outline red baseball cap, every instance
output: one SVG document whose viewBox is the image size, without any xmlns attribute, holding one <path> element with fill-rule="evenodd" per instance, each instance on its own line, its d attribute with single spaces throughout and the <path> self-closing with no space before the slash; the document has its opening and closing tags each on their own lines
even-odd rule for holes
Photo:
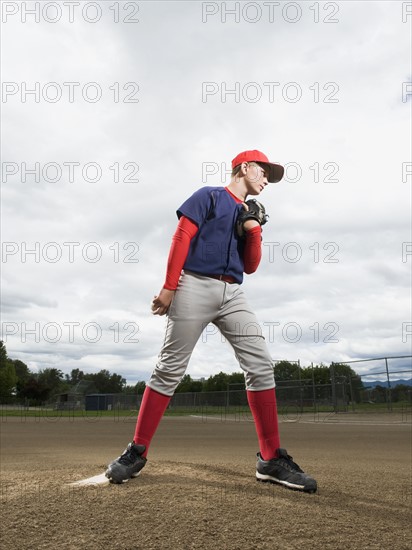
<svg viewBox="0 0 412 550">
<path fill-rule="evenodd" d="M 244 162 L 253 162 L 262 163 L 267 165 L 269 169 L 269 173 L 268 182 L 275 183 L 279 182 L 283 178 L 284 172 L 284 167 L 278 164 L 270 162 L 265 154 L 257 150 L 251 150 L 249 151 L 245 151 L 237 155 L 232 161 L 232 169 Z"/>
</svg>

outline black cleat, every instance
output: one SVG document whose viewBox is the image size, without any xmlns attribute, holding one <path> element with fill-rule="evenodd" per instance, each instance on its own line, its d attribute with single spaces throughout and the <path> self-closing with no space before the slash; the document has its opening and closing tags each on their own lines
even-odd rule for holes
<svg viewBox="0 0 412 550">
<path fill-rule="evenodd" d="M 106 477 L 110 479 L 111 482 L 119 484 L 127 481 L 133 477 L 137 477 L 147 461 L 146 457 L 141 456 L 145 449 L 145 445 L 137 445 L 133 443 L 129 443 L 123 454 L 108 465 L 108 468 L 105 473 Z"/>
<path fill-rule="evenodd" d="M 256 475 L 257 481 L 276 483 L 280 484 L 290 489 L 302 491 L 310 493 L 315 493 L 317 489 L 317 482 L 312 478 L 303 472 L 303 470 L 293 461 L 292 457 L 288 455 L 286 449 L 277 449 L 277 457 L 267 461 L 263 460 L 259 452 L 257 455 Z"/>
</svg>

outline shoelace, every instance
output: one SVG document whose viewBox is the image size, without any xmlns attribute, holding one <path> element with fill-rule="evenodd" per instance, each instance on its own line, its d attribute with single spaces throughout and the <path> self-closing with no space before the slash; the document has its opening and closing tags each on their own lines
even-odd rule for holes
<svg viewBox="0 0 412 550">
<path fill-rule="evenodd" d="M 133 463 L 139 455 L 135 452 L 134 451 L 132 447 L 126 449 L 119 459 L 118 462 L 127 466 L 128 465 Z"/>
<path fill-rule="evenodd" d="M 294 462 L 293 461 L 291 456 L 287 454 L 287 458 L 285 457 L 281 457 L 277 460 L 285 467 L 291 471 L 296 471 L 302 473 L 304 473 L 302 469 Z"/>
</svg>

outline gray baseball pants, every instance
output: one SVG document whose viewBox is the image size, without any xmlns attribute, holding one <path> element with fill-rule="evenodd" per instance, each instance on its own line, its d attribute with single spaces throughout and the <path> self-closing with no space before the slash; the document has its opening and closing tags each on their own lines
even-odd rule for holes
<svg viewBox="0 0 412 550">
<path fill-rule="evenodd" d="M 231 345 L 241 368 L 245 375 L 246 388 L 255 392 L 274 388 L 275 384 L 272 360 L 259 324 L 246 299 L 240 285 L 236 283 L 228 283 L 215 279 L 186 271 L 182 276 L 169 309 L 165 338 L 155 369 L 147 385 L 152 389 L 167 396 L 172 396 L 185 372 L 194 348 L 203 331 L 209 323 L 213 323 Z"/>
</svg>

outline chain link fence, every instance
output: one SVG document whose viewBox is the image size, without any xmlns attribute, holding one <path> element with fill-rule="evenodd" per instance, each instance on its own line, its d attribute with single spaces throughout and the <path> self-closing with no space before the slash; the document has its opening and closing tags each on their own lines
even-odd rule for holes
<svg viewBox="0 0 412 550">
<path fill-rule="evenodd" d="M 355 397 L 353 389 L 354 377 L 348 379 L 349 388 L 351 397 L 352 409 L 355 410 L 357 405 L 363 407 L 369 405 L 381 405 L 381 410 L 391 411 L 404 405 L 405 406 L 411 408 L 412 404 L 412 387 L 411 383 L 412 375 L 412 356 L 397 356 L 393 357 L 374 358 L 350 361 L 344 363 L 360 373 L 356 375 L 361 379 L 363 388 L 359 390 Z M 367 367 L 368 369 L 365 373 L 362 369 Z"/>
<path fill-rule="evenodd" d="M 309 412 L 323 412 L 390 411 L 402 407 L 411 410 L 412 402 L 412 386 L 408 385 L 412 376 L 411 356 L 398 356 L 332 363 L 329 368 L 330 376 L 328 383 L 319 384 L 315 382 L 315 367 L 311 363 L 312 379 L 300 378 L 289 380 L 276 380 L 276 392 L 279 409 L 284 411 Z M 179 414 L 183 413 L 200 414 L 208 413 L 227 414 L 250 414 L 244 384 L 228 384 L 225 391 L 180 393 L 174 393 L 167 412 Z M 83 395 L 75 393 L 68 393 L 57 397 L 47 405 L 57 410 L 139 410 L 142 396 L 129 394 L 95 394 Z M 343 365 L 350 366 L 357 376 L 340 376 L 335 371 L 335 365 Z M 289 361 L 298 366 L 297 371 L 300 377 L 300 361 Z M 402 385 L 394 384 L 399 378 L 407 383 Z"/>
<path fill-rule="evenodd" d="M 117 393 L 119 394 L 91 394 L 85 395 L 71 393 L 73 394 L 63 394 L 49 401 L 46 405 L 57 410 L 83 410 L 87 411 L 108 410 L 137 410 L 140 406 L 142 396 L 140 395 Z"/>
<path fill-rule="evenodd" d="M 348 403 L 347 399 L 348 387 L 346 380 L 336 379 L 334 384 L 314 384 L 309 380 L 289 380 L 276 382 L 276 395 L 279 408 L 303 412 L 307 411 L 344 412 L 348 410 Z M 235 390 L 228 387 L 226 391 L 186 393 L 175 393 L 169 405 L 169 411 L 177 412 L 192 412 L 193 414 L 211 412 L 215 409 L 219 415 L 223 409 L 228 414 L 247 412 L 249 410 L 245 388 Z"/>
<path fill-rule="evenodd" d="M 309 412 L 340 412 L 373 411 L 412 410 L 412 386 L 408 385 L 412 377 L 411 355 L 341 362 L 338 364 L 350 366 L 355 372 L 357 376 L 342 376 L 335 373 L 335 363 L 330 363 L 330 383 L 319 384 L 315 382 L 314 368 L 312 363 L 312 379 L 276 380 L 276 391 L 278 407 L 284 411 Z M 244 385 L 228 384 L 226 391 L 213 392 L 175 393 L 169 406 L 169 411 L 200 413 L 216 410 L 219 414 L 247 413 L 249 409 Z M 400 379 L 405 379 L 406 384 L 400 385 L 393 383 Z M 300 367 L 300 361 L 289 361 Z M 354 369 L 351 364 L 357 365 Z"/>
</svg>

